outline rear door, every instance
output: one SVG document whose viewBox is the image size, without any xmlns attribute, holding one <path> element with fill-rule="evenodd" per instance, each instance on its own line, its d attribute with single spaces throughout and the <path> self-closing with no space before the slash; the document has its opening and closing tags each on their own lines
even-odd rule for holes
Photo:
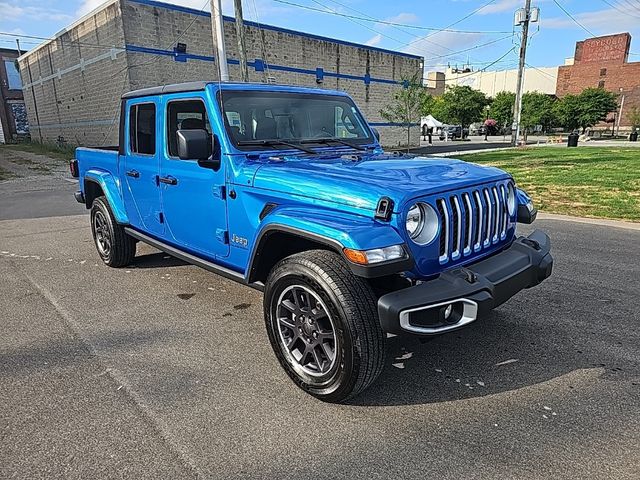
<svg viewBox="0 0 640 480">
<path fill-rule="evenodd" d="M 157 179 L 159 172 L 158 110 L 156 103 L 147 99 L 134 99 L 127 102 L 125 128 L 126 145 L 122 178 L 124 179 L 123 194 L 126 209 L 131 225 L 142 231 L 161 237 L 164 232 L 164 226 L 162 222 L 160 195 Z"/>
<path fill-rule="evenodd" d="M 217 171 L 201 167 L 195 159 L 182 160 L 178 158 L 177 145 L 177 130 L 204 129 L 212 136 L 213 132 L 211 125 L 216 124 L 211 121 L 204 94 L 192 93 L 163 96 L 163 146 L 160 163 L 160 187 L 167 231 L 167 238 L 171 238 L 176 244 L 208 257 L 226 257 L 229 251 L 225 194 L 225 161 Z"/>
</svg>

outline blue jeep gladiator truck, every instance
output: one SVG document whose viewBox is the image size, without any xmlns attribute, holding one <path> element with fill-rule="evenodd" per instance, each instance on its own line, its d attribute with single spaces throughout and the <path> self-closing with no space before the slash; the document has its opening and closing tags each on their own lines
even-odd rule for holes
<svg viewBox="0 0 640 480">
<path fill-rule="evenodd" d="M 124 94 L 121 103 L 119 146 L 111 148 L 78 148 L 70 170 L 80 180 L 76 199 L 90 209 L 91 230 L 99 255 L 107 266 L 122 267 L 133 262 L 138 240 L 184 260 L 264 292 L 264 316 L 269 340 L 282 367 L 299 387 L 324 401 L 339 402 L 355 396 L 373 382 L 383 369 L 386 334 L 428 337 L 458 329 L 483 316 L 521 290 L 537 285 L 552 273 L 549 236 L 537 230 L 527 237 L 516 237 L 516 222 L 532 223 L 537 213 L 526 194 L 517 188 L 511 176 L 498 169 L 455 160 L 387 154 L 381 148 L 376 130 L 370 127 L 350 97 L 343 92 L 284 86 L 198 82 L 144 89 Z"/>
</svg>

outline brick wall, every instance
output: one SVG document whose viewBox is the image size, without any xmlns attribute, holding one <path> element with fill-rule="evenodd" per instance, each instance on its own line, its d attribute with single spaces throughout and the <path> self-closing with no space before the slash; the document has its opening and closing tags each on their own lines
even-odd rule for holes
<svg viewBox="0 0 640 480">
<path fill-rule="evenodd" d="M 595 87 L 600 87 L 620 95 L 620 100 L 624 94 L 624 103 L 620 120 L 620 131 L 627 131 L 630 127 L 629 113 L 633 107 L 640 108 L 640 62 L 628 62 L 629 47 L 632 37 L 626 33 L 617 35 L 593 38 L 577 43 L 574 58 L 574 65 L 559 66 L 556 94 L 559 98 L 569 94 L 578 94 L 586 88 Z M 598 128 L 611 128 L 613 124 L 601 123 Z"/>
<path fill-rule="evenodd" d="M 115 0 L 103 9 L 69 28 L 66 33 L 24 57 L 20 63 L 33 139 L 52 143 L 62 137 L 66 143 L 80 145 L 116 144 L 119 98 L 123 92 L 144 87 L 198 80 L 218 80 L 218 70 L 209 14 L 147 0 Z M 368 120 L 380 130 L 385 146 L 406 145 L 406 132 L 401 128 L 386 126 L 378 111 L 392 98 L 402 79 L 422 70 L 422 58 L 303 34 L 275 27 L 246 22 L 245 29 L 250 81 L 297 85 L 344 90 L 352 95 Z M 232 18 L 225 17 L 224 32 L 231 80 L 240 80 L 235 23 Z M 175 56 L 174 49 L 176 42 L 187 44 L 186 56 Z M 411 138 L 414 145 L 419 142 L 419 133 L 416 127 Z M 106 47 L 97 48 L 95 43 Z"/>
</svg>

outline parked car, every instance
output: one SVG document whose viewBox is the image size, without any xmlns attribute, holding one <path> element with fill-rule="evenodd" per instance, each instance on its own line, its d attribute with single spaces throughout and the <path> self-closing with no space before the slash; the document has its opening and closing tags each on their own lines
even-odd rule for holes
<svg viewBox="0 0 640 480">
<path fill-rule="evenodd" d="M 80 180 L 76 199 L 90 209 L 90 224 L 98 255 L 107 266 L 123 267 L 135 261 L 136 245 L 139 240 L 195 265 L 264 292 L 264 317 L 267 333 L 278 361 L 298 387 L 325 401 L 340 402 L 359 394 L 373 382 L 383 369 L 387 334 L 427 337 L 454 331 L 475 321 L 523 289 L 537 285 L 551 274 L 550 238 L 538 229 L 526 237 L 516 235 L 516 222 L 532 223 L 537 213 L 530 200 L 506 171 L 455 160 L 386 154 L 381 148 L 376 130 L 370 127 L 350 97 L 343 92 L 284 86 L 199 82 L 144 89 L 127 93 L 122 98 L 119 145 L 114 148 L 78 148 L 70 170 Z"/>
<path fill-rule="evenodd" d="M 447 125 L 442 128 L 439 138 L 441 140 L 446 140 L 444 139 L 453 140 L 465 138 L 463 136 L 463 129 L 461 125 Z"/>
</svg>

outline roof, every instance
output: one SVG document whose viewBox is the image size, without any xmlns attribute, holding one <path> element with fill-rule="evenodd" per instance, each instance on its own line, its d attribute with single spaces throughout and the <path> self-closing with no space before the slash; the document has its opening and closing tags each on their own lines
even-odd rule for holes
<svg viewBox="0 0 640 480">
<path fill-rule="evenodd" d="M 174 93 L 202 91 L 210 84 L 226 90 L 251 90 L 274 91 L 292 92 L 301 93 L 317 93 L 327 95 L 335 95 L 348 96 L 345 92 L 335 90 L 296 86 L 290 85 L 280 85 L 257 83 L 224 82 L 210 81 L 195 81 L 146 88 L 135 90 L 126 93 L 121 97 L 124 99 Z"/>
<path fill-rule="evenodd" d="M 130 91 L 121 96 L 124 99 L 137 97 L 157 95 L 167 93 L 175 93 L 205 90 L 207 84 L 212 82 L 202 81 L 197 81 L 195 82 L 189 82 L 152 87 Z"/>
</svg>

